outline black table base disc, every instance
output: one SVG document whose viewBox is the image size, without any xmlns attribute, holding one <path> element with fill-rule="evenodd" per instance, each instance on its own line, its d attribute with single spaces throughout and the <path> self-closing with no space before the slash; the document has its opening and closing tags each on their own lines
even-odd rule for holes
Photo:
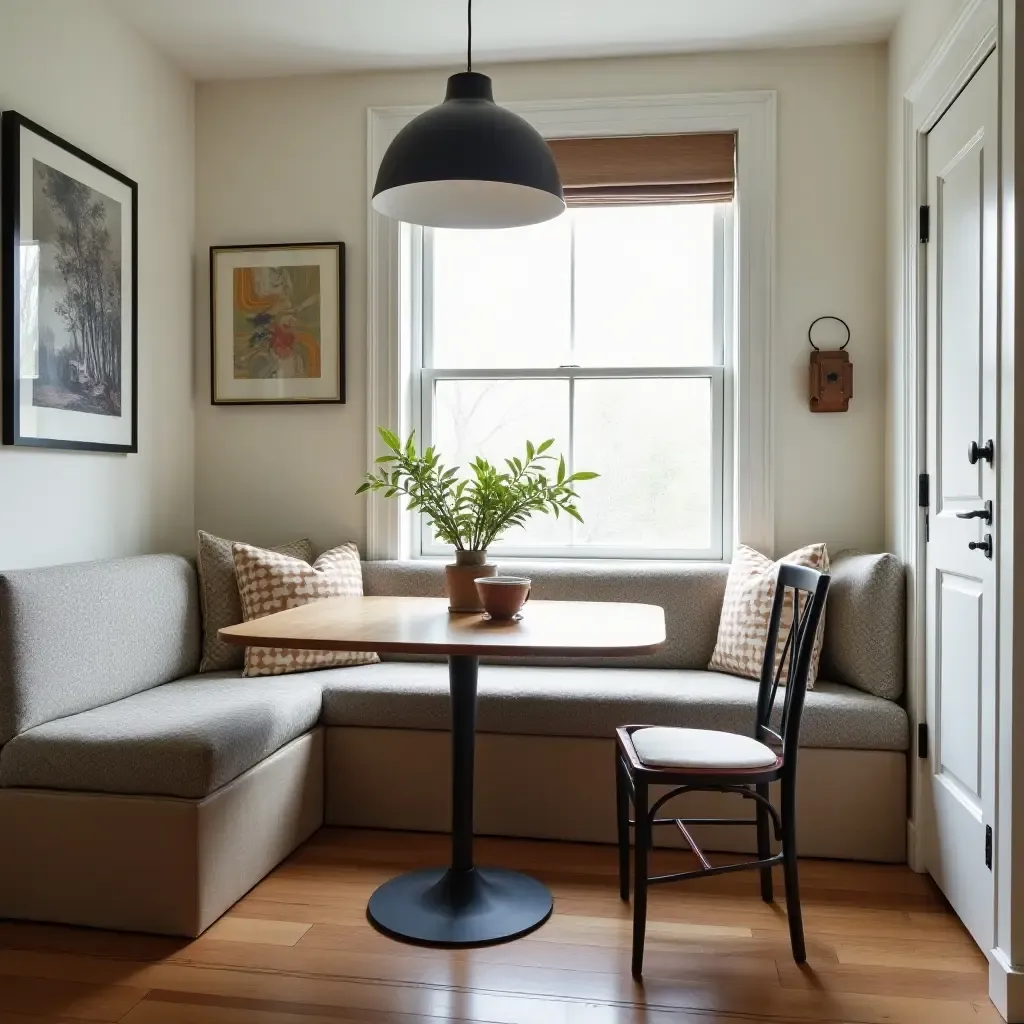
<svg viewBox="0 0 1024 1024">
<path fill-rule="evenodd" d="M 371 896 L 367 909 L 367 917 L 378 930 L 393 938 L 415 944 L 444 947 L 481 946 L 509 941 L 533 931 L 548 919 L 552 911 L 552 897 L 546 886 L 530 877 L 511 870 L 486 867 L 457 872 L 447 869 L 431 869 L 402 875 L 380 886 Z"/>
</svg>

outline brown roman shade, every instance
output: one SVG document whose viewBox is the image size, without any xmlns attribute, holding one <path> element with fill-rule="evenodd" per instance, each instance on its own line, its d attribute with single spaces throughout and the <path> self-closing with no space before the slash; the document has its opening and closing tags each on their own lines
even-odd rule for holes
<svg viewBox="0 0 1024 1024">
<path fill-rule="evenodd" d="M 548 140 L 555 157 L 568 205 L 579 206 L 651 203 L 726 202 L 734 199 L 736 138 L 734 133 L 684 134 L 560 139 Z"/>
</svg>

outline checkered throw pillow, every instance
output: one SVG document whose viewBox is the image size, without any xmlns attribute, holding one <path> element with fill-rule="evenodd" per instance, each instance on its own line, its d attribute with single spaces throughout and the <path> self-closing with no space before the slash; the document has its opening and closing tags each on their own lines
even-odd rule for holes
<svg viewBox="0 0 1024 1024">
<path fill-rule="evenodd" d="M 312 566 L 298 558 L 236 542 L 232 549 L 244 619 L 248 621 L 325 598 L 343 596 L 362 596 L 363 591 L 359 553 L 355 544 L 347 543 L 323 553 Z M 380 660 L 375 653 L 247 647 L 245 653 L 244 676 L 278 675 L 321 668 L 373 664 Z"/>
<path fill-rule="evenodd" d="M 804 547 L 774 562 L 750 547 L 740 545 L 733 558 L 727 583 L 715 650 L 708 668 L 746 678 L 760 679 L 779 565 L 784 562 L 808 567 L 827 572 L 830 568 L 826 544 L 820 543 Z M 793 619 L 793 592 L 787 591 L 783 609 L 775 660 L 776 672 Z M 808 678 L 808 688 L 813 689 L 817 674 L 823 635 L 824 619 L 823 614 L 813 648 Z M 784 684 L 788 679 L 788 659 L 781 678 Z"/>
</svg>

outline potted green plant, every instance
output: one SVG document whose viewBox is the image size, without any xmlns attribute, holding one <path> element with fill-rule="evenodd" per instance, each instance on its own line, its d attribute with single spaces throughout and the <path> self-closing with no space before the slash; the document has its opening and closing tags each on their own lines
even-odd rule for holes
<svg viewBox="0 0 1024 1024">
<path fill-rule="evenodd" d="M 598 473 L 583 471 L 568 474 L 564 458 L 548 454 L 555 441 L 551 439 L 536 445 L 526 442 L 525 458 L 513 457 L 504 460 L 506 469 L 500 469 L 479 456 L 469 464 L 469 474 L 463 474 L 460 467 L 447 467 L 433 445 L 418 453 L 413 432 L 404 443 L 395 432 L 379 426 L 379 433 L 389 451 L 377 459 L 378 468 L 367 476 L 356 492 L 379 491 L 386 497 L 403 496 L 408 498 L 408 509 L 424 513 L 438 538 L 454 547 L 456 562 L 446 567 L 447 590 L 451 611 L 481 611 L 474 580 L 496 574 L 497 567 L 487 562 L 487 548 L 510 528 L 523 526 L 534 514 L 567 514 L 582 523 L 576 503 L 575 483 L 596 478 Z"/>
</svg>

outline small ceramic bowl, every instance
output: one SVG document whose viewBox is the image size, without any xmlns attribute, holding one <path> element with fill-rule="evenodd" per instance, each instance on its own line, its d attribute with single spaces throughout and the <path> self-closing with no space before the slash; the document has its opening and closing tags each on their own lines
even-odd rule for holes
<svg viewBox="0 0 1024 1024">
<path fill-rule="evenodd" d="M 529 599 L 532 587 L 530 578 L 517 576 L 494 576 L 475 580 L 475 585 L 485 611 L 492 620 L 513 620 L 519 618 L 521 610 Z"/>
</svg>

